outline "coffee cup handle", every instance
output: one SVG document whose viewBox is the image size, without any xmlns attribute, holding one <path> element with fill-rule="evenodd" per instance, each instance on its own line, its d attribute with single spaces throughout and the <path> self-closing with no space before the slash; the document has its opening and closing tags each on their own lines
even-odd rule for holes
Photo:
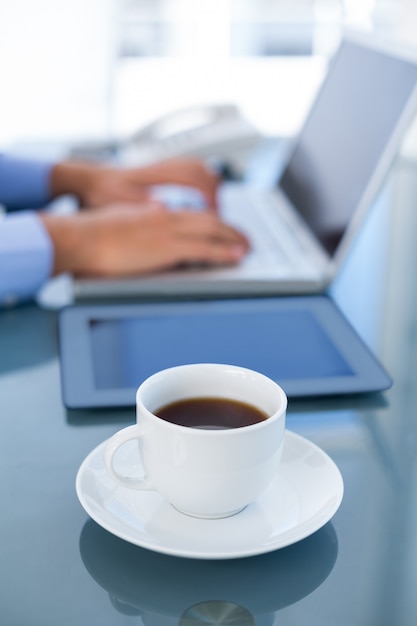
<svg viewBox="0 0 417 626">
<path fill-rule="evenodd" d="M 107 442 L 104 451 L 104 459 L 105 465 L 109 473 L 116 482 L 125 487 L 137 490 L 153 490 L 154 488 L 149 478 L 145 476 L 138 478 L 120 475 L 115 469 L 113 462 L 114 456 L 118 449 L 126 442 L 139 439 L 142 436 L 143 429 L 137 424 L 127 427 L 113 435 Z"/>
</svg>

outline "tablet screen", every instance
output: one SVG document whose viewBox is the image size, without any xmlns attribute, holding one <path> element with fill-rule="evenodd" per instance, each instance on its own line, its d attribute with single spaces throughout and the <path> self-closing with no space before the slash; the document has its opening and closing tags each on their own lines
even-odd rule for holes
<svg viewBox="0 0 417 626">
<path fill-rule="evenodd" d="M 210 362 L 231 363 L 257 370 L 276 380 L 331 377 L 354 375 L 353 371 L 310 310 L 264 311 L 255 322 L 252 311 L 235 312 L 229 310 L 210 314 L 190 315 L 185 317 L 162 315 L 129 319 L 94 319 L 90 321 L 91 342 L 95 384 L 98 389 L 135 387 L 143 379 L 164 367 L 197 362 Z"/>
</svg>

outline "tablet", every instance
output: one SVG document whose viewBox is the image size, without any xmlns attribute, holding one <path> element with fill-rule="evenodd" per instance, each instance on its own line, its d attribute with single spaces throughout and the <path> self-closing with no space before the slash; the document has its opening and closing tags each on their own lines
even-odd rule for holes
<svg viewBox="0 0 417 626">
<path fill-rule="evenodd" d="M 381 391 L 390 387 L 392 380 L 331 299 L 326 296 L 291 297 L 183 302 L 81 305 L 64 308 L 59 315 L 59 337 L 63 402 L 69 409 L 134 406 L 136 389 L 144 379 L 159 370 L 176 365 L 199 362 L 212 362 L 233 364 L 257 370 L 277 381 L 290 398 L 347 394 Z"/>
</svg>

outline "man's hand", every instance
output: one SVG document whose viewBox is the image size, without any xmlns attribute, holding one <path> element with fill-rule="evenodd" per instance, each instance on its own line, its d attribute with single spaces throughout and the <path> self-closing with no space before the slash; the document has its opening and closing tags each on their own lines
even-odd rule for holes
<svg viewBox="0 0 417 626">
<path fill-rule="evenodd" d="M 54 197 L 65 194 L 72 194 L 79 198 L 81 206 L 90 208 L 99 207 L 119 202 L 130 203 L 141 203 L 149 199 L 150 187 L 163 184 L 174 184 L 193 187 L 201 192 L 205 198 L 208 207 L 217 208 L 217 199 L 218 177 L 201 161 L 194 159 L 174 159 L 143 167 L 119 169 L 120 168 L 100 166 L 82 162 L 63 161 L 53 167 L 51 179 L 51 192 Z"/>
<path fill-rule="evenodd" d="M 235 264 L 243 258 L 249 247 L 246 238 L 234 229 L 222 222 L 214 212 L 170 211 L 157 202 L 149 202 L 138 211 L 136 205 L 113 205 L 98 211 L 88 211 L 66 216 L 46 213 L 40 216 L 51 237 L 55 252 L 53 274 L 68 272 L 80 276 L 120 277 L 150 273 L 174 267 L 184 263 L 205 263 L 217 265 Z"/>
</svg>

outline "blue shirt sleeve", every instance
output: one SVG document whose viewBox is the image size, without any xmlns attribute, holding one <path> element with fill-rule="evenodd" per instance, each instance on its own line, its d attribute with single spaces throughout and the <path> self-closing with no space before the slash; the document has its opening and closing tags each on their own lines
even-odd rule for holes
<svg viewBox="0 0 417 626">
<path fill-rule="evenodd" d="M 3 154 L 0 154 L 0 204 L 4 205 L 8 211 L 19 210 L 19 213 L 0 215 L 0 306 L 10 305 L 33 296 L 46 281 L 51 274 L 53 259 L 53 250 L 52 243 L 41 221 L 34 211 L 23 210 L 44 207 L 51 201 L 50 186 L 50 177 L 53 163 L 39 160 L 26 159 Z"/>
<path fill-rule="evenodd" d="M 27 299 L 34 295 L 47 280 L 51 274 L 53 261 L 53 247 L 49 236 L 42 222 L 34 211 L 23 211 L 19 213 L 0 215 L 0 306 L 9 306 L 21 300 Z"/>
<path fill-rule="evenodd" d="M 51 201 L 50 188 L 50 175 L 53 164 L 45 161 L 37 161 L 0 154 L 0 203 L 4 205 L 10 210 L 17 209 L 39 208 L 44 206 Z"/>
</svg>

